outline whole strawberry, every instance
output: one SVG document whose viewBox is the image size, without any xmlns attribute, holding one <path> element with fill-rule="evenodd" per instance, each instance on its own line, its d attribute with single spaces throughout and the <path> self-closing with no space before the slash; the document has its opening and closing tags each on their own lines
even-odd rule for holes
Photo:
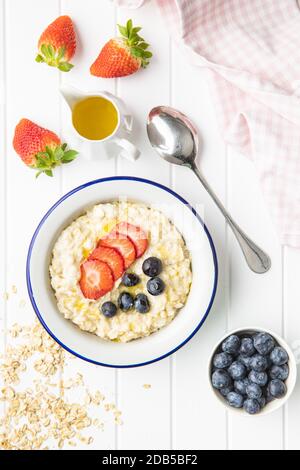
<svg viewBox="0 0 300 470">
<path fill-rule="evenodd" d="M 26 165 L 37 170 L 37 178 L 41 173 L 45 173 L 48 176 L 53 176 L 52 170 L 56 167 L 65 163 L 69 163 L 75 159 L 78 153 L 73 150 L 67 150 L 67 144 L 61 144 L 61 141 L 55 133 L 41 127 L 27 119 L 22 119 L 16 127 L 13 142 L 14 149 Z"/>
<path fill-rule="evenodd" d="M 106 43 L 95 62 L 92 65 L 90 69 L 91 74 L 98 77 L 109 78 L 121 77 L 130 75 L 138 71 L 141 67 L 145 68 L 149 63 L 152 53 L 147 50 L 149 46 L 139 34 L 138 34 L 141 29 L 140 27 L 133 27 L 132 20 L 129 20 L 125 27 L 118 25 L 119 30 L 122 36 L 117 38 L 112 39 Z"/>
<path fill-rule="evenodd" d="M 74 66 L 69 62 L 75 54 L 76 48 L 76 36 L 73 23 L 69 16 L 59 16 L 54 22 L 50 24 L 40 37 L 38 44 L 39 53 L 36 58 L 36 61 L 40 63 L 46 63 L 50 66 L 55 67 L 64 72 L 70 71 Z"/>
</svg>

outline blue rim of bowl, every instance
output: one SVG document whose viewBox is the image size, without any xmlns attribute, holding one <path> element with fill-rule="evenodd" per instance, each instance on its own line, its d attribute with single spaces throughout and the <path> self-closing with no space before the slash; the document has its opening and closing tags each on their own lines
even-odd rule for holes
<svg viewBox="0 0 300 470">
<path fill-rule="evenodd" d="M 102 366 L 121 369 L 145 366 L 159 361 L 173 354 L 191 340 L 193 336 L 197 333 L 207 319 L 215 298 L 218 281 L 218 265 L 215 247 L 209 231 L 199 215 L 193 207 L 181 196 L 169 188 L 159 183 L 143 178 L 128 176 L 120 176 L 116 177 L 108 177 L 94 180 L 81 185 L 68 192 L 57 201 L 48 211 L 37 226 L 30 243 L 27 256 L 26 267 L 26 278 L 28 294 L 33 308 L 41 324 L 52 338 L 64 349 L 73 355 L 87 362 Z M 118 365 L 102 363 L 83 356 L 75 351 L 71 349 L 59 340 L 50 329 L 45 322 L 36 304 L 32 289 L 30 274 L 30 264 L 33 248 L 37 237 L 42 226 L 49 216 L 61 203 L 74 194 L 88 187 L 93 185 L 116 180 L 119 181 L 135 181 L 145 183 L 159 188 L 171 194 L 190 209 L 202 226 L 209 241 L 213 257 L 215 271 L 213 291 L 206 312 L 197 326 L 189 336 L 175 348 L 163 355 L 151 360 L 141 363 L 125 365 Z"/>
</svg>

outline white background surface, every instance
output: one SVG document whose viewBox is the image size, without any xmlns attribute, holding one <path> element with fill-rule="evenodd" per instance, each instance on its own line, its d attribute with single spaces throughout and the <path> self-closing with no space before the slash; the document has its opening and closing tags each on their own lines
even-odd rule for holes
<svg viewBox="0 0 300 470">
<path fill-rule="evenodd" d="M 215 400 L 207 382 L 207 361 L 213 345 L 228 329 L 254 325 L 269 328 L 284 336 L 300 357 L 300 321 L 299 302 L 300 252 L 280 246 L 260 192 L 252 164 L 225 146 L 220 135 L 204 72 L 191 67 L 171 43 L 163 21 L 151 2 L 136 11 L 117 10 L 109 0 L 0 0 L 0 57 L 1 137 L 0 142 L 1 292 L 9 291 L 14 283 L 18 288 L 17 299 L 6 302 L 1 298 L 1 327 L 8 327 L 17 321 L 34 319 L 34 315 L 28 301 L 25 310 L 17 309 L 20 296 L 27 298 L 25 283 L 25 263 L 27 248 L 32 234 L 42 215 L 63 193 L 88 180 L 113 175 L 135 175 L 149 178 L 170 186 L 193 204 L 204 204 L 206 222 L 211 232 L 217 249 L 220 273 L 217 297 L 207 322 L 191 342 L 171 358 L 147 367 L 128 370 L 116 370 L 97 367 L 75 359 L 68 366 L 68 372 L 83 372 L 89 386 L 104 389 L 111 398 L 116 400 L 123 413 L 124 426 L 116 427 L 110 422 L 106 424 L 104 432 L 95 433 L 93 449 L 300 449 L 300 418 L 299 383 L 286 408 L 266 417 L 252 418 L 227 413 Z M 41 176 L 36 182 L 33 175 L 16 156 L 11 145 L 14 128 L 21 117 L 27 117 L 63 135 L 69 123 L 69 113 L 58 92 L 60 81 L 91 91 L 106 89 L 121 96 L 131 108 L 135 118 L 134 140 L 142 151 L 142 157 L 135 164 L 122 160 L 86 162 L 82 155 L 77 162 L 57 172 L 53 179 Z M 243 260 L 239 249 L 219 212 L 188 169 L 170 167 L 155 156 L 147 141 L 145 129 L 146 116 L 151 108 L 160 104 L 170 104 L 186 113 L 195 121 L 201 132 L 203 140 L 202 169 L 239 224 L 272 256 L 273 267 L 269 273 L 261 276 L 251 273 Z M 152 44 L 155 55 L 150 68 L 131 77 L 117 80 L 103 80 L 90 76 L 89 68 L 106 39 L 114 35 L 116 22 L 124 23 L 130 17 L 142 27 L 145 38 Z M 71 73 L 62 75 L 55 70 L 35 63 L 36 43 L 44 27 L 60 14 L 69 14 L 76 24 L 79 41 L 78 52 L 74 61 L 76 66 Z M 149 391 L 142 388 L 145 383 L 153 385 Z M 5 334 L 1 335 L 1 347 L 5 346 Z"/>
</svg>

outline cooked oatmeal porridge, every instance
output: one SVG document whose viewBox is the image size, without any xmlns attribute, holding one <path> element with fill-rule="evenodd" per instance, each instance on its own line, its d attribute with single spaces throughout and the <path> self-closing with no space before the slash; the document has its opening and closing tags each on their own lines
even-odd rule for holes
<svg viewBox="0 0 300 470">
<path fill-rule="evenodd" d="M 183 238 L 176 228 L 161 211 L 140 203 L 114 202 L 97 204 L 69 225 L 61 234 L 55 244 L 50 267 L 51 284 L 54 290 L 59 311 L 83 330 L 90 332 L 104 339 L 119 342 L 126 342 L 149 335 L 170 323 L 185 304 L 190 290 L 192 279 L 191 259 Z"/>
</svg>

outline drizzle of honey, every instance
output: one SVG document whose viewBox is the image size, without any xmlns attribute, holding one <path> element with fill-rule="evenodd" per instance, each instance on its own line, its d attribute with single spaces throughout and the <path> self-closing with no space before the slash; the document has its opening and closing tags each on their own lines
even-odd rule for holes
<svg viewBox="0 0 300 470">
<path fill-rule="evenodd" d="M 104 236 L 108 235 L 117 224 L 117 219 L 112 219 L 112 220 L 103 226 L 101 235 L 100 239 L 101 238 Z"/>
<path fill-rule="evenodd" d="M 158 250 L 157 251 L 161 258 L 168 258 L 168 252 L 164 246 L 160 246 Z"/>
<path fill-rule="evenodd" d="M 82 255 L 84 259 L 88 258 L 89 254 L 90 254 L 90 250 L 86 248 L 83 248 L 82 251 Z"/>
<path fill-rule="evenodd" d="M 79 300 L 78 300 L 74 303 L 74 307 L 79 310 L 80 309 L 81 309 L 85 306 L 84 303 Z"/>
<path fill-rule="evenodd" d="M 132 296 L 136 296 L 138 293 L 142 293 L 141 285 L 139 283 L 138 285 L 129 287 L 126 287 L 126 292 L 129 292 Z"/>
</svg>

